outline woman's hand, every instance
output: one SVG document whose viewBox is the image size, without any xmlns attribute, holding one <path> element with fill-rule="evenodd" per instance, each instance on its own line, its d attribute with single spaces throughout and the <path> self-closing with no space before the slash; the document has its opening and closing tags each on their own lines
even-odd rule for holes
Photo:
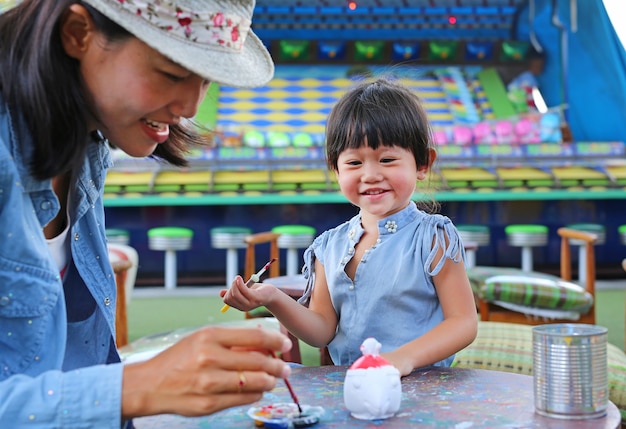
<svg viewBox="0 0 626 429">
<path fill-rule="evenodd" d="M 281 333 L 259 328 L 243 328 L 205 327 L 186 337 L 148 361 L 126 365 L 123 372 L 122 419 L 158 414 L 171 413 L 187 416 L 207 415 L 226 408 L 251 403 L 261 399 L 263 393 L 274 388 L 277 377 L 283 378 L 289 375 L 290 367 L 281 360 L 270 356 L 271 352 L 282 352 L 291 349 L 291 341 Z"/>
<path fill-rule="evenodd" d="M 274 299 L 275 295 L 278 290 L 273 285 L 265 283 L 255 283 L 249 289 L 245 284 L 241 276 L 236 276 L 229 289 L 220 290 L 220 295 L 226 304 L 241 311 L 249 311 L 258 307 L 268 305 Z"/>
</svg>

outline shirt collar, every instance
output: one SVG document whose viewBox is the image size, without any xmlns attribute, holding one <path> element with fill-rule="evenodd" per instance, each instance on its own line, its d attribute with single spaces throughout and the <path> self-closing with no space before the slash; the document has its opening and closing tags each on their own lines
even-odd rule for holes
<svg viewBox="0 0 626 429">
<path fill-rule="evenodd" d="M 415 203 L 411 202 L 403 209 L 393 214 L 378 221 L 379 236 L 398 233 L 403 228 L 415 221 L 416 218 L 420 216 L 422 212 L 417 207 Z M 348 230 L 349 240 L 358 241 L 363 234 L 364 230 L 361 224 L 361 215 L 359 214 L 350 221 L 350 227 Z"/>
</svg>

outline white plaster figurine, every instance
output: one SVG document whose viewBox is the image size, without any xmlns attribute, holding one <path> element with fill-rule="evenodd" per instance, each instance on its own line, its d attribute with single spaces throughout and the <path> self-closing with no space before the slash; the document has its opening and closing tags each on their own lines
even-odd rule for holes
<svg viewBox="0 0 626 429">
<path fill-rule="evenodd" d="M 379 354 L 382 345 L 374 338 L 368 338 L 360 345 L 363 356 L 356 360 L 347 371 L 344 386 L 344 404 L 354 418 L 364 420 L 370 420 L 385 419 L 393 416 L 400 409 L 401 395 L 401 383 L 399 371 Z"/>
</svg>

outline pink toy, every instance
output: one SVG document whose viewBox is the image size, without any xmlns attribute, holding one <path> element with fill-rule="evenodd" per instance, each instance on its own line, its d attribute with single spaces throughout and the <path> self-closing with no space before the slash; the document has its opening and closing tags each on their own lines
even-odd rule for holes
<svg viewBox="0 0 626 429">
<path fill-rule="evenodd" d="M 512 122 L 507 120 L 503 120 L 496 123 L 495 127 L 496 141 L 498 143 L 502 143 L 506 144 L 517 143 L 517 139 L 514 133 L 514 127 Z"/>
<path fill-rule="evenodd" d="M 435 143 L 439 145 L 443 145 L 448 143 L 448 137 L 447 133 L 445 129 L 437 129 L 433 130 L 433 139 Z"/>
<path fill-rule="evenodd" d="M 488 122 L 480 122 L 475 125 L 473 130 L 474 136 L 474 143 L 479 144 L 494 144 L 496 141 L 492 131 L 491 126 Z"/>
<path fill-rule="evenodd" d="M 453 126 L 453 142 L 457 144 L 468 145 L 472 143 L 473 137 L 472 131 L 469 127 L 465 126 Z"/>
<path fill-rule="evenodd" d="M 519 143 L 525 143 L 523 144 L 533 143 L 537 143 L 540 141 L 539 136 L 539 128 L 537 122 L 527 118 L 522 118 L 515 124 L 515 128 L 514 130 L 517 137 Z"/>
</svg>

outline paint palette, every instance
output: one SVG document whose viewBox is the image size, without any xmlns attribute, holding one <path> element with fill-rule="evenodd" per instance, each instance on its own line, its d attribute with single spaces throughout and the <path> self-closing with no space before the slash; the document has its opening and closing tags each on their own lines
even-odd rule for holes
<svg viewBox="0 0 626 429">
<path fill-rule="evenodd" d="M 249 417 L 253 419 L 256 425 L 268 429 L 284 429 L 309 427 L 313 426 L 319 422 L 319 418 L 324 414 L 324 408 L 317 406 L 302 405 L 302 413 L 301 415 L 295 403 L 277 403 L 256 407 L 250 408 L 247 413 Z"/>
</svg>

